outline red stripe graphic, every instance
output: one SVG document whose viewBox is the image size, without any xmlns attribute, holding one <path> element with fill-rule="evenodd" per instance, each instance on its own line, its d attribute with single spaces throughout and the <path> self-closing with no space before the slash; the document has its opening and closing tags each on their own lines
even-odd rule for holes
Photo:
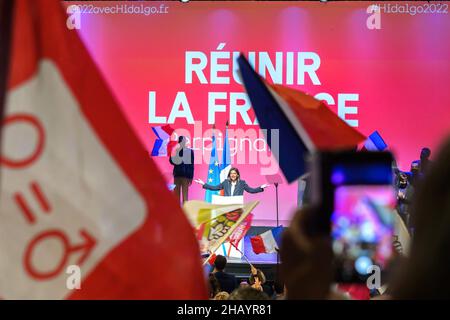
<svg viewBox="0 0 450 320">
<path fill-rule="evenodd" d="M 14 196 L 15 201 L 21 210 L 24 215 L 26 219 L 30 224 L 34 224 L 36 220 L 35 216 L 25 202 L 25 201 L 22 195 L 18 193 L 17 192 Z"/>
<path fill-rule="evenodd" d="M 31 184 L 31 188 L 39 203 L 44 211 L 48 213 L 51 211 L 51 208 L 49 203 L 38 184 L 34 181 Z"/>
</svg>

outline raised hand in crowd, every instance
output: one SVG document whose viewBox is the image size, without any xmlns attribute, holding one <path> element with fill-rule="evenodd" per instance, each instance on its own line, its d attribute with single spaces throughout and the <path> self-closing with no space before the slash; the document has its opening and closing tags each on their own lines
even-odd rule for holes
<svg viewBox="0 0 450 320">
<path fill-rule="evenodd" d="M 287 286 L 287 299 L 326 299 L 330 297 L 330 290 L 333 279 L 331 238 L 326 235 L 309 236 L 307 231 L 311 223 L 314 214 L 318 214 L 317 209 L 305 207 L 297 211 L 294 216 L 289 227 L 285 231 L 283 235 L 280 256 L 282 262 L 281 267 L 282 278 Z"/>
</svg>

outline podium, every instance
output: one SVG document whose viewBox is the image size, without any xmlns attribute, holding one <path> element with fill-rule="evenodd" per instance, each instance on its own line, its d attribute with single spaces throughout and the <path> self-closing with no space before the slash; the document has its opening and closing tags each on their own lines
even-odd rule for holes
<svg viewBox="0 0 450 320">
<path fill-rule="evenodd" d="M 212 199 L 211 203 L 214 204 L 221 205 L 225 205 L 244 204 L 244 196 L 226 196 L 212 195 Z"/>
</svg>

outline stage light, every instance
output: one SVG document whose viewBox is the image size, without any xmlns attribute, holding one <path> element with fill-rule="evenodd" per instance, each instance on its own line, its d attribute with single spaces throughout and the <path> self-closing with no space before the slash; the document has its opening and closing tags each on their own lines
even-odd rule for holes
<svg viewBox="0 0 450 320">
<path fill-rule="evenodd" d="M 180 2 L 185 3 L 189 2 L 191 0 L 180 0 Z"/>
</svg>

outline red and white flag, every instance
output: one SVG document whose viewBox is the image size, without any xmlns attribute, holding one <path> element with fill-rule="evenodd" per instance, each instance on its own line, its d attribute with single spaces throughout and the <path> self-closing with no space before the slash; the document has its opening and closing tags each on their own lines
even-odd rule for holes
<svg viewBox="0 0 450 320">
<path fill-rule="evenodd" d="M 240 242 L 244 237 L 251 227 L 253 216 L 251 212 L 244 220 L 234 231 L 230 236 L 228 239 L 228 241 L 230 244 L 227 255 L 230 256 L 231 251 L 232 247 L 236 248 L 238 247 Z"/>
<path fill-rule="evenodd" d="M 171 193 L 166 189 L 164 180 L 152 160 L 126 120 L 118 104 L 98 69 L 80 40 L 76 30 L 70 30 L 65 10 L 60 1 L 15 0 L 8 84 L 2 128 L 0 216 L 0 297 L 8 299 L 200 299 L 207 297 L 198 247 L 192 228 Z M 77 290 L 76 277 L 81 276 L 81 288 Z"/>
</svg>

